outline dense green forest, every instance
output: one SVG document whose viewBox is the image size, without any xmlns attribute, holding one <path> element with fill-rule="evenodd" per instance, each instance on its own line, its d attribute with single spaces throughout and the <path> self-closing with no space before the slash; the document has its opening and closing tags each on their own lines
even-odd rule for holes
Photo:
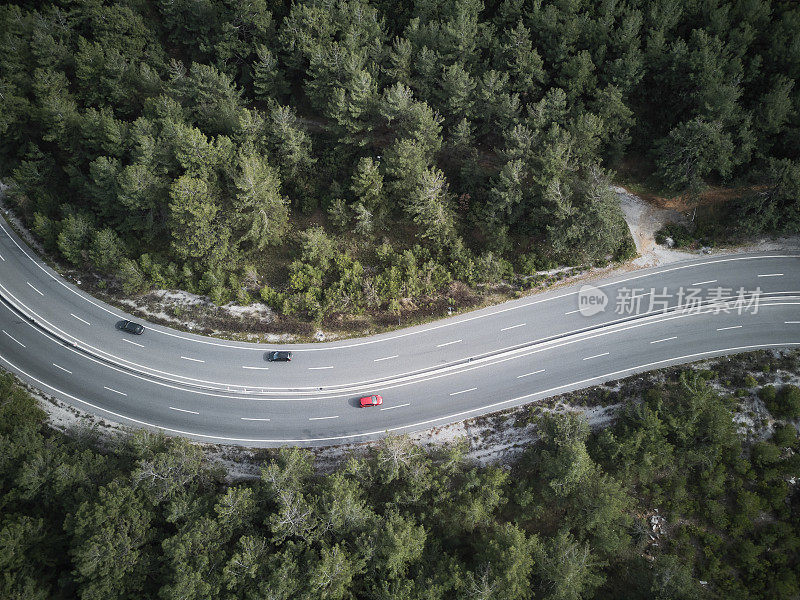
<svg viewBox="0 0 800 600">
<path fill-rule="evenodd" d="M 279 2 L 272 0 L 55 0 L 5 3 L 0 8 L 0 169 L 12 205 L 48 248 L 71 265 L 101 273 L 129 294 L 152 287 L 181 288 L 208 295 L 216 302 L 247 302 L 259 295 L 280 313 L 320 321 L 338 312 L 401 311 L 403 303 L 441 294 L 455 280 L 469 285 L 513 281 L 559 264 L 588 265 L 629 257 L 633 246 L 609 182 L 617 166 L 629 158 L 650 162 L 664 190 L 695 193 L 710 182 L 752 189 L 732 206 L 731 224 L 745 231 L 800 230 L 800 6 L 789 0 L 485 0 L 334 0 Z"/>
<path fill-rule="evenodd" d="M 47 427 L 34 400 L 6 375 L 0 377 L 0 597 L 7 600 L 112 599 L 251 600 L 581 600 L 797 599 L 800 594 L 800 444 L 797 431 L 800 388 L 759 385 L 752 376 L 731 375 L 734 363 L 725 360 L 716 371 L 673 370 L 663 383 L 650 383 L 621 394 L 622 405 L 612 426 L 592 433 L 580 416 L 541 412 L 525 418 L 537 419 L 541 438 L 508 467 L 478 467 L 465 458 L 462 444 L 425 452 L 402 437 L 389 437 L 325 475 L 315 471 L 312 453 L 298 448 L 264 452 L 260 478 L 230 484 L 196 444 L 139 431 L 110 441 L 80 429 L 68 437 Z M 747 398 L 759 390 L 775 413 L 795 421 L 779 421 L 754 441 L 737 432 L 736 399 L 715 391 L 716 385 L 732 377 L 744 386 L 734 394 Z M 766 374 L 788 361 L 762 353 L 759 359 Z"/>
</svg>

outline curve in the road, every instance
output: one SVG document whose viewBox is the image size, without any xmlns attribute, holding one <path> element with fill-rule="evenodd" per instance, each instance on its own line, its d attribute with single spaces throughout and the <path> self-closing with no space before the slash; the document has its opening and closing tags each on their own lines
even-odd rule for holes
<svg viewBox="0 0 800 600">
<path fill-rule="evenodd" d="M 111 319 L 127 318 L 119 311 L 79 291 L 48 268 L 0 222 L 5 237 L 0 240 L 0 362 L 32 384 L 72 404 L 126 422 L 205 440 L 256 445 L 332 443 L 374 438 L 389 432 L 410 431 L 451 422 L 659 366 L 761 347 L 790 347 L 800 344 L 800 257 L 789 254 L 761 254 L 698 260 L 609 279 L 594 285 L 612 297 L 626 290 L 655 299 L 662 287 L 717 286 L 717 293 L 688 309 L 679 299 L 625 317 L 606 311 L 588 317 L 576 311 L 578 286 L 522 299 L 440 322 L 363 339 L 312 345 L 286 346 L 298 354 L 291 365 L 268 365 L 258 356 L 269 348 L 264 345 L 227 342 L 154 326 L 137 342 L 112 330 Z M 737 315 L 730 308 L 744 297 L 736 289 L 761 298 L 760 313 Z M 384 391 L 385 405 L 380 409 L 356 409 L 354 397 Z"/>
</svg>

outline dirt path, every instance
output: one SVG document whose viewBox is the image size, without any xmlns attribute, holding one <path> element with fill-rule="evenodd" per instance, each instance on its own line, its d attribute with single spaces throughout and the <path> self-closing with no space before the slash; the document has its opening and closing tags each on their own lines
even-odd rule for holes
<svg viewBox="0 0 800 600">
<path fill-rule="evenodd" d="M 655 233 L 667 223 L 684 223 L 688 221 L 687 217 L 676 210 L 661 208 L 654 205 L 629 192 L 621 187 L 615 186 L 614 190 L 620 199 L 620 204 L 634 240 L 639 257 L 632 262 L 638 267 L 648 267 L 689 258 L 696 255 L 692 252 L 678 251 L 655 243 Z"/>
</svg>

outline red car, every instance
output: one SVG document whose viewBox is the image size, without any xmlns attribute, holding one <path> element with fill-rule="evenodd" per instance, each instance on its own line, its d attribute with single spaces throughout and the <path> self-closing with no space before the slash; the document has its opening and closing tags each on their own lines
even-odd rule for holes
<svg viewBox="0 0 800 600">
<path fill-rule="evenodd" d="M 360 407 L 378 406 L 382 404 L 383 400 L 380 395 L 373 395 L 360 398 Z"/>
</svg>

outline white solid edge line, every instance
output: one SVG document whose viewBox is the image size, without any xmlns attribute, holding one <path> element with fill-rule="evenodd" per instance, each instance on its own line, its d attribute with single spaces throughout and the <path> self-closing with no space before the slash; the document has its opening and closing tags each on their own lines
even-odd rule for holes
<svg viewBox="0 0 800 600">
<path fill-rule="evenodd" d="M 541 369 L 536 371 L 527 373 L 520 375 L 519 375 L 515 378 L 522 378 L 530 376 L 536 374 L 541 373 L 545 371 L 545 369 Z"/>
<path fill-rule="evenodd" d="M 769 277 L 780 277 L 784 275 L 784 273 L 772 273 L 770 274 L 760 274 L 756 276 L 760 278 Z"/>
<path fill-rule="evenodd" d="M 307 369 L 312 370 L 323 370 L 332 369 L 335 367 L 331 366 L 324 366 L 320 367 L 310 367 Z"/>
<path fill-rule="evenodd" d="M 370 344 L 378 343 L 427 332 L 503 313 L 508 311 L 521 309 L 533 305 L 578 294 L 579 290 L 574 291 L 535 300 L 514 306 L 503 308 L 497 311 L 480 315 L 475 315 L 458 321 L 439 323 L 431 327 L 415 331 L 410 331 L 392 336 L 337 346 L 310 348 L 299 348 L 294 351 L 309 352 L 333 350 L 338 350 Z M 800 254 L 770 254 L 751 256 L 739 256 L 723 258 L 665 268 L 657 271 L 635 275 L 596 286 L 602 288 L 656 275 L 686 269 L 721 263 L 765 259 L 800 258 Z M 66 284 L 60 274 L 55 275 L 51 273 L 25 250 L 0 222 L 0 228 L 21 252 L 37 267 L 52 279 L 77 296 L 104 311 L 118 318 L 122 315 L 98 303 L 91 296 L 87 296 Z M 245 350 L 263 351 L 265 346 L 241 346 L 209 340 L 193 338 L 166 330 L 151 328 L 154 332 L 185 340 L 210 345 Z"/>
<path fill-rule="evenodd" d="M 510 326 L 503 328 L 500 329 L 501 332 L 513 329 L 524 326 L 527 324 L 525 323 L 522 323 L 518 324 Z"/>
<path fill-rule="evenodd" d="M 139 425 L 173 433 L 197 438 L 246 443 L 298 443 L 323 442 L 373 436 L 411 428 L 418 428 L 444 420 L 452 420 L 480 411 L 487 411 L 497 407 L 542 395 L 553 394 L 558 391 L 572 386 L 588 384 L 590 382 L 618 376 L 625 373 L 634 372 L 674 361 L 682 361 L 715 354 L 723 354 L 762 348 L 775 347 L 800 346 L 800 342 L 782 342 L 765 344 L 730 347 L 679 356 L 634 366 L 577 381 L 472 409 L 407 425 L 360 433 L 316 438 L 277 439 L 259 438 L 239 438 L 202 434 L 160 426 L 120 414 L 98 406 L 55 388 L 22 370 L 1 355 L 0 359 L 18 372 L 39 384 L 50 389 L 54 392 L 103 412 Z"/>
<path fill-rule="evenodd" d="M 42 296 L 44 296 L 44 294 L 29 282 L 26 281 L 27 285 L 29 286 L 36 292 Z"/>
<path fill-rule="evenodd" d="M 173 407 L 168 407 L 172 410 L 182 412 L 198 415 L 200 414 L 199 412 Z"/>
<path fill-rule="evenodd" d="M 462 339 L 458 339 L 460 340 L 456 340 L 437 345 L 436 347 L 439 348 L 459 343 L 463 341 Z"/>
<path fill-rule="evenodd" d="M 127 394 L 123 392 L 117 390 L 106 386 L 102 386 L 107 390 L 123 396 L 127 396 Z"/>
<path fill-rule="evenodd" d="M 478 388 L 476 387 L 475 387 L 463 390 L 448 394 L 451 396 L 453 396 L 477 390 Z"/>
<path fill-rule="evenodd" d="M 246 421 L 270 421 L 270 418 L 252 418 L 242 417 L 239 419 Z"/>
<path fill-rule="evenodd" d="M 138 343 L 124 338 L 122 338 L 122 341 L 139 347 L 144 348 L 144 345 Z"/>
<path fill-rule="evenodd" d="M 189 385 L 202 383 L 212 385 L 227 386 L 236 385 L 238 384 L 224 384 L 217 382 L 212 382 L 182 375 L 174 374 L 159 370 L 152 367 L 143 366 L 129 360 L 123 359 L 112 354 L 107 351 L 101 350 L 81 341 L 84 346 L 96 352 L 106 358 L 110 357 L 116 361 L 122 366 L 129 368 L 136 367 L 143 370 L 143 374 L 150 376 L 157 375 L 163 375 L 171 379 L 175 383 L 185 385 Z M 51 326 L 50 333 L 57 331 L 78 341 L 80 341 L 57 327 L 53 326 L 45 320 L 35 313 L 32 313 L 43 323 Z M 373 383 L 379 380 L 368 380 L 370 381 L 353 382 L 346 384 L 341 384 L 334 386 L 339 388 L 343 385 L 356 386 L 361 386 Z M 425 369 L 414 371 L 397 375 L 400 377 L 415 375 L 425 371 Z M 623 323 L 626 319 L 620 319 L 606 323 L 605 326 L 612 326 Z M 26 309 L 31 310 L 11 294 L 6 289 L 6 293 L 12 297 L 16 301 L 21 303 Z M 282 391 L 277 388 L 267 388 L 272 393 L 279 393 Z M 495 351 L 497 353 L 504 352 L 508 348 L 502 348 Z M 563 333 L 562 335 L 571 335 L 576 332 L 572 331 Z M 796 292 L 777 292 L 774 294 L 788 294 Z M 656 316 L 662 311 L 655 311 L 651 316 Z M 532 340 L 531 343 L 537 343 L 541 340 Z M 541 301 L 536 301 L 529 304 L 536 304 Z M 307 388 L 310 390 L 316 386 L 311 386 Z M 647 317 L 648 313 L 642 315 L 642 317 Z M 2 285 L 0 283 L 0 289 L 4 289 Z"/>
<path fill-rule="evenodd" d="M 245 369 L 256 370 L 269 370 L 269 367 L 253 366 L 244 366 L 241 368 Z"/>
<path fill-rule="evenodd" d="M 659 314 L 652 315 L 657 321 L 630 324 L 614 331 L 599 331 L 585 337 L 560 342 L 541 348 L 526 348 L 522 354 L 510 353 L 510 356 L 503 356 L 504 352 L 499 353 L 486 362 L 481 361 L 471 367 L 462 366 L 457 370 L 447 370 L 433 374 L 428 374 L 422 379 L 409 381 L 395 380 L 387 387 L 391 389 L 411 385 L 447 376 L 456 375 L 479 368 L 490 367 L 499 363 L 521 358 L 546 351 L 604 336 L 616 334 L 628 330 L 658 324 L 677 319 L 700 315 L 709 314 L 712 309 L 708 308 L 705 312 L 672 314 L 666 316 Z M 105 363 L 90 355 L 83 354 L 76 349 L 67 347 L 70 351 L 86 359 L 110 369 L 152 384 L 172 389 L 210 397 L 232 399 L 241 399 L 241 396 L 236 396 L 193 389 L 182 388 L 172 384 L 150 379 L 143 375 L 127 371 L 114 365 Z M 328 399 L 345 398 L 351 395 L 341 390 L 337 390 L 328 395 L 303 398 L 254 398 L 261 401 L 273 402 L 295 401 L 299 399 L 314 401 Z M 765 303 L 761 307 L 795 305 L 799 303 Z M 53 341 L 49 336 L 36 328 L 37 332 Z M 255 386 L 255 388 L 264 391 L 263 387 Z M 227 391 L 231 392 L 231 385 Z M 29 327 L 35 327 L 29 323 Z"/>
<path fill-rule="evenodd" d="M 458 374 L 477 369 L 524 357 L 602 336 L 615 334 L 627 330 L 660 323 L 671 320 L 705 314 L 712 309 L 703 313 L 686 313 L 664 317 L 660 315 L 653 315 L 661 319 L 647 323 L 636 323 L 612 332 L 598 332 L 584 338 L 566 341 L 544 348 L 526 349 L 524 353 L 504 357 L 500 355 L 493 357 L 491 361 L 468 368 L 430 375 L 421 380 L 404 382 L 398 380 L 388 387 L 392 389 L 443 377 Z M 67 347 L 70 351 L 90 361 L 115 371 L 146 382 L 163 387 L 210 397 L 232 399 L 239 399 L 242 397 L 179 387 L 171 384 L 149 379 L 142 375 L 124 370 L 116 366 L 104 363 L 96 358 L 82 353 L 76 349 Z M 346 398 L 351 394 L 334 392 L 332 395 L 303 398 L 255 398 L 262 401 L 273 402 L 294 401 L 300 399 L 315 401 L 326 399 Z M 786 303 L 762 304 L 763 307 L 774 306 L 786 306 Z M 37 329 L 40 334 L 52 341 L 45 333 Z M 794 305 L 799 303 L 788 303 Z"/>
<path fill-rule="evenodd" d="M 11 339 L 24 348 L 26 347 L 24 344 L 15 338 L 13 336 L 3 329 L 2 332 Z"/>
<path fill-rule="evenodd" d="M 665 338 L 657 340 L 651 341 L 650 344 L 654 344 L 672 340 L 677 339 L 677 336 L 673 336 L 671 337 Z"/>
<path fill-rule="evenodd" d="M 410 402 L 406 403 L 389 407 L 385 407 L 378 410 L 382 411 L 391 410 L 407 406 L 410 406 Z"/>
<path fill-rule="evenodd" d="M 736 326 L 731 326 L 719 328 L 716 329 L 717 331 L 721 331 L 735 329 L 742 328 L 742 325 L 738 325 Z"/>
<path fill-rule="evenodd" d="M 693 286 L 697 286 L 715 283 L 719 280 L 714 279 L 716 280 L 712 280 L 694 283 L 690 284 Z"/>
<path fill-rule="evenodd" d="M 340 417 L 337 414 L 336 416 L 332 416 L 318 417 L 309 418 L 310 421 L 317 420 L 335 419 Z"/>
<path fill-rule="evenodd" d="M 374 359 L 373 362 L 378 362 L 396 358 L 400 355 L 393 355 L 391 356 L 390 356 Z"/>
<path fill-rule="evenodd" d="M 52 363 L 53 366 L 69 374 L 72 374 L 72 372 L 61 366 L 55 363 Z"/>
<path fill-rule="evenodd" d="M 180 356 L 180 358 L 185 360 L 190 361 L 201 363 L 203 363 L 206 361 L 204 360 L 198 359 L 190 357 L 182 356 Z"/>
<path fill-rule="evenodd" d="M 610 354 L 610 352 L 601 353 L 601 354 L 594 355 L 587 357 L 585 357 L 581 360 L 588 360 L 600 357 L 605 356 Z"/>
<path fill-rule="evenodd" d="M 83 319 L 72 313 L 70 313 L 71 316 L 80 321 L 90 326 L 91 324 L 87 321 Z"/>
</svg>

